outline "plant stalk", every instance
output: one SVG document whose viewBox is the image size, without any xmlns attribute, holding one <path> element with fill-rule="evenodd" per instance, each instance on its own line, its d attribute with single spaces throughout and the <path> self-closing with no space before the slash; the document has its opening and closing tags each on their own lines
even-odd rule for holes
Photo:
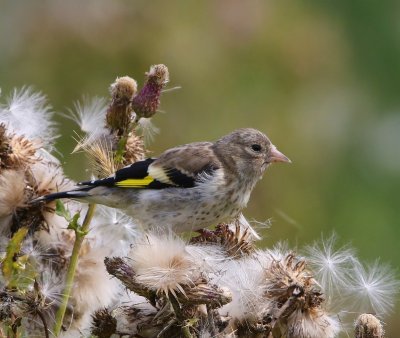
<svg viewBox="0 0 400 338">
<path fill-rule="evenodd" d="M 56 322 L 54 328 L 54 332 L 55 338 L 59 336 L 61 330 L 64 317 L 70 296 L 73 284 L 76 269 L 78 262 L 80 249 L 86 235 L 89 229 L 89 226 L 93 217 L 96 204 L 89 204 L 87 212 L 85 218 L 81 227 L 75 230 L 75 240 L 67 272 L 65 284 L 60 307 L 59 308 L 56 315 Z"/>
</svg>

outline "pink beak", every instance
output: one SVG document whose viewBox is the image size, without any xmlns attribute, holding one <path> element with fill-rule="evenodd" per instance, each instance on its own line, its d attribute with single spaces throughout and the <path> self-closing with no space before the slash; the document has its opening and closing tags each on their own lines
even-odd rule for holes
<svg viewBox="0 0 400 338">
<path fill-rule="evenodd" d="M 282 162 L 291 163 L 291 160 L 282 153 L 279 151 L 277 149 L 274 145 L 271 145 L 270 152 L 268 156 L 268 161 L 269 163 L 276 162 Z"/>
</svg>

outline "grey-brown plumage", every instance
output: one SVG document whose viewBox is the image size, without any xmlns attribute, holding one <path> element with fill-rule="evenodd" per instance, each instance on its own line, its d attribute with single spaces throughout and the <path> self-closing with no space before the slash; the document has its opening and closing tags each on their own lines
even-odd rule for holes
<svg viewBox="0 0 400 338">
<path fill-rule="evenodd" d="M 214 142 L 200 142 L 183 145 L 167 150 L 156 159 L 149 159 L 135 163 L 116 172 L 114 176 L 109 178 L 81 183 L 82 188 L 72 191 L 44 196 L 44 200 L 59 198 L 69 198 L 101 204 L 121 209 L 131 216 L 143 227 L 164 227 L 171 228 L 178 232 L 205 228 L 211 225 L 230 220 L 238 216 L 243 208 L 247 205 L 251 192 L 269 164 L 273 162 L 291 162 L 288 158 L 277 150 L 266 135 L 255 129 L 243 128 L 235 131 Z"/>
</svg>

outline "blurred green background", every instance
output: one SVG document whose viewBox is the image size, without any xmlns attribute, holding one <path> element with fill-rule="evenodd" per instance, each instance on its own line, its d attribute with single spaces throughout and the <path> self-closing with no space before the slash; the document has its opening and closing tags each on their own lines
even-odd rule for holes
<svg viewBox="0 0 400 338">
<path fill-rule="evenodd" d="M 335 231 L 343 243 L 351 241 L 363 261 L 371 261 L 378 257 L 396 267 L 400 258 L 399 242 L 400 230 L 400 1 L 343 0 L 331 1 L 242 1 L 238 0 L 198 1 L 62 1 L 37 1 L 3 1 L 0 5 L 0 83 L 4 97 L 15 87 L 31 85 L 45 93 L 56 111 L 66 113 L 82 95 L 107 96 L 109 86 L 117 76 L 131 75 L 141 84 L 150 64 L 163 63 L 169 67 L 171 78 L 170 87 L 179 86 L 183 89 L 163 94 L 161 108 L 166 114 L 157 114 L 153 120 L 161 131 L 149 148 L 156 154 L 173 145 L 202 140 L 213 140 L 239 127 L 255 127 L 267 133 L 280 150 L 292 159 L 293 165 L 274 165 L 257 187 L 245 213 L 248 218 L 263 221 L 272 217 L 272 227 L 264 233 L 266 246 L 287 239 L 291 245 L 303 245 Z M 82 157 L 70 154 L 74 146 L 71 122 L 59 116 L 61 136 L 56 145 L 63 155 L 67 175 L 75 179 L 88 178 L 82 167 Z M 400 326 L 395 314 L 386 320 L 388 337 L 395 337 Z"/>
</svg>

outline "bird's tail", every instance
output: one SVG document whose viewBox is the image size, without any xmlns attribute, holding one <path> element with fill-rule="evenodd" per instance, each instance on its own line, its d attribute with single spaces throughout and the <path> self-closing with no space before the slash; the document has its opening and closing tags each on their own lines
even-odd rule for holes
<svg viewBox="0 0 400 338">
<path fill-rule="evenodd" d="M 54 193 L 39 197 L 34 199 L 29 202 L 33 204 L 41 202 L 49 202 L 58 199 L 68 198 L 71 199 L 77 199 L 84 198 L 88 196 L 89 196 L 89 191 L 94 187 L 84 187 L 74 190 Z"/>
</svg>

